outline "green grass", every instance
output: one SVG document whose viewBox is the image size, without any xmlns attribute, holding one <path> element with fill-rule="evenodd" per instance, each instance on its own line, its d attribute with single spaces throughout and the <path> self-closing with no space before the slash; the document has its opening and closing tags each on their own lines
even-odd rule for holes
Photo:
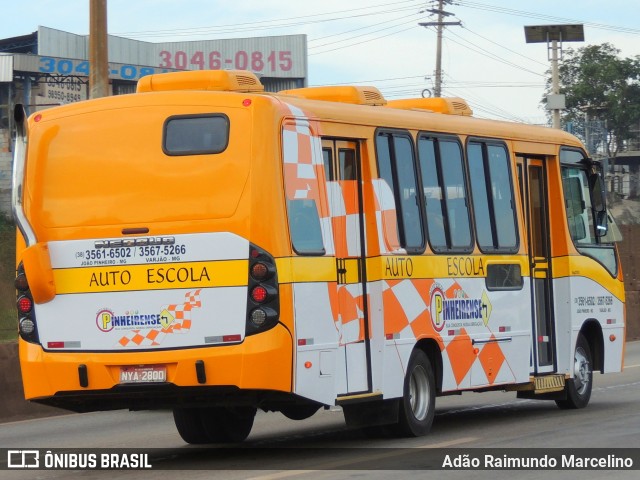
<svg viewBox="0 0 640 480">
<path fill-rule="evenodd" d="M 15 290 L 14 286 L 15 268 L 15 225 L 8 219 L 0 214 L 0 342 L 15 340 L 17 337 L 17 315 L 15 307 Z"/>
<path fill-rule="evenodd" d="M 0 313 L 0 342 L 12 341 L 17 338 L 17 316 L 15 308 L 11 308 L 7 309 L 3 309 Z"/>
</svg>

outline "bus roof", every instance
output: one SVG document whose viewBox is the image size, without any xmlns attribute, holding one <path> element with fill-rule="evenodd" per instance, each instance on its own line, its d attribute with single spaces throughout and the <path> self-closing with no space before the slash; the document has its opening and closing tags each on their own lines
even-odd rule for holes
<svg viewBox="0 0 640 480">
<path fill-rule="evenodd" d="M 235 71 L 191 71 L 160 74 L 143 77 L 139 82 L 137 94 L 110 97 L 72 104 L 49 110 L 45 115 L 48 120 L 59 116 L 78 115 L 103 109 L 135 107 L 146 105 L 182 106 L 214 104 L 224 106 L 234 102 L 237 97 L 271 99 L 272 103 L 293 105 L 312 118 L 364 126 L 400 128 L 461 135 L 498 138 L 508 140 L 583 147 L 582 143 L 574 136 L 560 130 L 520 123 L 475 118 L 471 116 L 471 110 L 462 99 L 420 98 L 387 101 L 375 87 L 347 86 L 309 87 L 273 93 L 264 92 L 258 78 L 251 72 Z"/>
</svg>

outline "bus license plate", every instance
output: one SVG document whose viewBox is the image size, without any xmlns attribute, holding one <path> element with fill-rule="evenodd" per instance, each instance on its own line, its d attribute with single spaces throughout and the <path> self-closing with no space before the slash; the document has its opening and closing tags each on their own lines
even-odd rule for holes
<svg viewBox="0 0 640 480">
<path fill-rule="evenodd" d="M 151 383 L 166 382 L 167 379 L 166 374 L 166 366 L 156 366 L 133 366 L 121 367 L 120 372 L 120 383 L 130 384 L 131 383 Z"/>
</svg>

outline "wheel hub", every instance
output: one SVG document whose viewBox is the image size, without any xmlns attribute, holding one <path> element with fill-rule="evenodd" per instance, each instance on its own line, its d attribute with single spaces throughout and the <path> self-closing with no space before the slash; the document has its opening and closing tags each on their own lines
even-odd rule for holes
<svg viewBox="0 0 640 480">
<path fill-rule="evenodd" d="M 580 347 L 575 350 L 574 365 L 574 380 L 576 389 L 579 394 L 583 394 L 587 389 L 589 385 L 591 373 L 589 361 L 583 349 Z"/>
<path fill-rule="evenodd" d="M 409 387 L 410 399 L 410 405 L 415 418 L 420 421 L 426 419 L 429 408 L 430 395 L 427 374 L 423 367 L 418 365 L 414 369 L 411 374 Z"/>
</svg>

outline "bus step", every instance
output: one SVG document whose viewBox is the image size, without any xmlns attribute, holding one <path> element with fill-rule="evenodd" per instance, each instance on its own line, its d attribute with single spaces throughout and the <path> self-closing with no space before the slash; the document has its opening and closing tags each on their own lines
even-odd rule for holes
<svg viewBox="0 0 640 480">
<path fill-rule="evenodd" d="M 374 392 L 367 392 L 358 394 L 346 395 L 338 396 L 336 400 L 336 405 L 341 406 L 350 404 L 355 403 L 365 402 L 383 400 L 383 394 L 379 391 Z"/>
<path fill-rule="evenodd" d="M 559 391 L 563 390 L 565 386 L 565 375 L 561 374 L 556 374 L 554 375 L 547 375 L 534 378 L 535 386 L 534 390 L 536 394 Z"/>
</svg>

